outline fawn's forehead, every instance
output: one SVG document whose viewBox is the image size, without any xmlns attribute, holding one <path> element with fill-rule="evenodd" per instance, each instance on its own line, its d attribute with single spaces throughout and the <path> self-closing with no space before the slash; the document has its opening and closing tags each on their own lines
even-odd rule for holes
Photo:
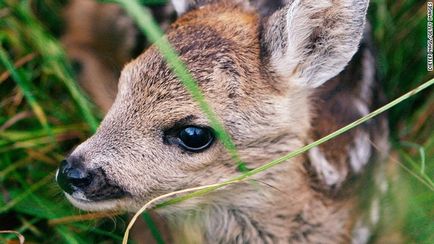
<svg viewBox="0 0 434 244">
<path fill-rule="evenodd" d="M 214 103 L 225 104 L 231 103 L 248 89 L 254 89 L 246 87 L 247 82 L 241 85 L 242 81 L 257 79 L 254 75 L 259 75 L 259 42 L 257 32 L 257 18 L 254 14 L 235 8 L 224 8 L 216 6 L 207 6 L 186 14 L 173 24 L 166 35 L 169 41 L 179 55 L 180 59 L 187 65 L 188 69 L 209 101 Z M 184 86 L 171 70 L 157 48 L 153 46 L 136 59 L 125 67 L 122 73 L 118 97 L 122 104 L 130 104 L 130 108 L 137 106 L 158 112 L 160 115 L 182 117 L 191 115 L 185 112 L 188 107 L 193 115 L 201 112 Z M 175 109 L 179 109 L 178 114 Z"/>
<path fill-rule="evenodd" d="M 213 85 L 208 82 L 226 82 L 220 79 L 212 79 L 215 73 L 225 73 L 232 76 L 242 76 L 253 72 L 259 65 L 259 52 L 260 52 L 257 23 L 258 19 L 255 14 L 234 6 L 209 5 L 192 11 L 180 17 L 169 29 L 166 35 L 170 43 L 177 52 L 180 58 L 187 66 L 189 71 L 206 93 L 206 88 Z M 163 88 L 165 84 L 173 88 L 181 87 L 160 53 L 156 47 L 152 46 L 124 69 L 125 77 L 128 83 L 139 83 L 135 86 L 151 87 L 151 86 Z"/>
</svg>

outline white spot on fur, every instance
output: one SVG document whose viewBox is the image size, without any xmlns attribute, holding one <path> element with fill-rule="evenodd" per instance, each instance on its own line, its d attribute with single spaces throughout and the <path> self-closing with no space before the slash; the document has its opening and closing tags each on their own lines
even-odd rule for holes
<svg viewBox="0 0 434 244">
<path fill-rule="evenodd" d="M 354 99 L 353 101 L 354 105 L 360 114 L 361 116 L 365 116 L 369 114 L 369 110 L 367 104 L 364 103 L 364 102 L 359 99 Z"/>
<path fill-rule="evenodd" d="M 184 13 L 187 9 L 188 5 L 188 1 L 186 0 L 173 0 L 171 1 L 178 15 L 180 15 Z"/>
<path fill-rule="evenodd" d="M 362 221 L 360 219 L 356 224 L 353 230 L 352 237 L 352 244 L 364 244 L 368 242 L 371 234 L 371 232 L 368 226 L 364 225 Z"/>
<path fill-rule="evenodd" d="M 349 156 L 350 158 L 350 164 L 353 171 L 357 173 L 361 171 L 363 167 L 367 164 L 371 155 L 371 146 L 369 138 L 369 135 L 366 133 L 359 133 L 359 134 L 355 139 L 354 143 L 354 147 L 350 148 Z"/>
<path fill-rule="evenodd" d="M 375 225 L 379 222 L 380 216 L 380 203 L 378 198 L 377 198 L 375 199 L 374 199 L 371 205 L 370 214 L 370 219 L 372 224 Z"/>
<path fill-rule="evenodd" d="M 383 192 L 383 194 L 387 192 L 388 188 L 388 184 L 386 180 L 384 180 L 380 182 L 379 187 L 382 194 Z"/>
<path fill-rule="evenodd" d="M 384 170 L 385 171 L 383 166 L 381 164 L 381 166 L 377 172 L 376 171 L 375 178 L 375 182 L 379 189 L 382 194 L 386 193 L 388 189 L 388 183 L 385 174 Z"/>
<path fill-rule="evenodd" d="M 339 184 L 343 181 L 345 176 L 341 175 L 328 161 L 325 157 L 320 151 L 318 147 L 314 147 L 308 151 L 308 156 L 310 160 L 311 163 L 315 169 L 320 178 L 321 179 L 328 185 L 330 186 Z"/>
<path fill-rule="evenodd" d="M 370 101 L 371 99 L 372 94 L 371 87 L 375 79 L 375 60 L 373 56 L 370 51 L 365 51 L 363 54 L 363 62 L 362 60 L 363 73 L 361 85 L 360 95 L 364 101 Z"/>
</svg>

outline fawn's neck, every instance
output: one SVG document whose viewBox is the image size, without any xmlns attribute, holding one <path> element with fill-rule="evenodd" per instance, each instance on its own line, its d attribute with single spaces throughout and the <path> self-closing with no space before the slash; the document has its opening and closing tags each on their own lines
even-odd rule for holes
<svg viewBox="0 0 434 244">
<path fill-rule="evenodd" d="M 280 184 L 284 178 L 280 179 L 279 175 L 269 175 L 275 180 L 269 186 L 261 183 L 262 179 L 254 182 L 235 185 L 225 189 L 209 203 L 189 214 L 177 217 L 178 220 L 173 222 L 175 231 L 176 240 L 184 240 L 190 243 L 288 243 L 325 241 L 331 243 L 339 243 L 350 242 L 351 231 L 353 219 L 352 213 L 353 201 L 338 202 L 324 198 L 321 194 L 316 194 L 304 183 L 302 178 L 295 176 L 291 179 L 291 173 L 287 173 L 285 179 L 285 184 Z"/>
</svg>

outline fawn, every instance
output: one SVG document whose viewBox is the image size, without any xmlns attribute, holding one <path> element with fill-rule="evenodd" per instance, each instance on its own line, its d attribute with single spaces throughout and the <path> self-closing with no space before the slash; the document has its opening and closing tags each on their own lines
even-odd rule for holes
<svg viewBox="0 0 434 244">
<path fill-rule="evenodd" d="M 272 1 L 250 0 L 172 0 L 173 5 L 179 17 L 167 29 L 165 36 L 176 50 L 232 138 L 243 162 L 250 168 L 254 168 L 322 137 L 359 118 L 380 105 L 383 101 L 375 71 L 375 61 L 369 36 L 369 27 L 364 25 L 369 0 L 280 0 Z M 380 214 L 378 194 L 386 188 L 381 163 L 388 151 L 388 133 L 386 117 L 381 116 L 300 156 L 253 177 L 253 181 L 235 184 L 202 196 L 157 210 L 168 222 L 175 242 L 202 243 L 367 243 L 372 236 Z M 116 209 L 135 211 L 150 199 L 172 191 L 220 182 L 240 174 L 229 154 L 218 140 L 205 115 L 170 69 L 156 47 L 152 46 L 124 67 L 120 76 L 116 98 L 110 108 L 96 133 L 80 145 L 61 163 L 56 179 L 70 202 L 78 208 L 93 211 Z M 96 58 L 74 46 L 68 36 L 65 40 L 70 56 L 79 59 L 88 77 L 102 77 L 111 73 L 99 70 L 105 57 Z M 122 35 L 116 37 L 126 49 L 131 49 L 127 41 L 134 33 L 120 27 Z M 94 87 L 92 92 L 100 97 L 104 95 L 102 90 Z M 361 196 L 360 191 L 369 187 L 373 189 Z"/>
</svg>

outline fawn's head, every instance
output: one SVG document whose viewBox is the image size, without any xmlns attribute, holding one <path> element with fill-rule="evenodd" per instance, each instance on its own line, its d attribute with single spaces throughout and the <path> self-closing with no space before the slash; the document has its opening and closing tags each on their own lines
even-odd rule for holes
<svg viewBox="0 0 434 244">
<path fill-rule="evenodd" d="M 263 16 L 273 12 L 259 1 L 199 0 L 173 1 L 176 9 L 181 15 L 165 35 L 176 50 L 235 143 L 242 160 L 252 168 L 303 145 L 310 127 L 310 107 L 309 96 L 313 90 L 340 72 L 356 52 L 363 30 L 367 1 L 345 0 L 331 0 L 311 1 L 305 0 L 275 1 L 278 9 L 268 16 Z M 180 81 L 173 73 L 155 47 L 151 47 L 124 68 L 121 75 L 116 99 L 95 135 L 77 147 L 74 151 L 61 165 L 57 179 L 70 201 L 79 208 L 93 210 L 119 208 L 134 210 L 153 197 L 176 190 L 222 181 L 238 174 L 236 165 L 215 134 L 204 114 Z"/>
</svg>

